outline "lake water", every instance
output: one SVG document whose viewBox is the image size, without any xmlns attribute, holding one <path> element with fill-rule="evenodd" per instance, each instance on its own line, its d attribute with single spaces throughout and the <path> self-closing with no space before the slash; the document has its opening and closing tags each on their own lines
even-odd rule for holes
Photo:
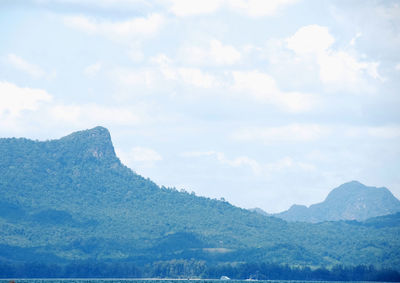
<svg viewBox="0 0 400 283">
<path fill-rule="evenodd" d="M 247 283 L 252 282 L 247 280 L 226 280 L 204 279 L 14 279 L 14 283 L 87 283 L 91 282 L 98 283 L 120 283 L 118 282 L 127 283 L 180 283 L 182 281 L 186 282 L 201 283 L 226 283 L 230 282 L 235 283 Z M 326 282 L 333 283 L 331 282 L 342 283 L 349 283 L 352 281 L 314 281 L 274 280 L 251 280 L 258 283 L 291 283 L 289 282 L 298 283 L 305 283 Z M 10 279 L 0 279 L 0 283 L 10 283 Z M 361 281 L 357 281 L 357 283 L 361 283 Z"/>
</svg>

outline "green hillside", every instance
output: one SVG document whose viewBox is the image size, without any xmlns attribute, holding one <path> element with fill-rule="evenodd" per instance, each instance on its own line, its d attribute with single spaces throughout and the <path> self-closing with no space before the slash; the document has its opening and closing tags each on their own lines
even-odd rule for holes
<svg viewBox="0 0 400 283">
<path fill-rule="evenodd" d="M 197 196 L 171 188 L 160 187 L 151 181 L 138 175 L 122 164 L 115 154 L 110 135 L 105 128 L 97 127 L 93 129 L 74 133 L 61 139 L 43 142 L 14 138 L 0 139 L 0 260 L 11 262 L 37 261 L 66 263 L 77 260 L 134 262 L 141 265 L 153 262 L 177 260 L 181 259 L 216 263 L 251 262 L 270 262 L 280 264 L 318 266 L 372 264 L 378 267 L 398 268 L 400 264 L 400 234 L 399 215 L 360 222 L 325 222 L 316 224 L 300 223 L 290 223 L 233 206 L 227 202 Z"/>
</svg>

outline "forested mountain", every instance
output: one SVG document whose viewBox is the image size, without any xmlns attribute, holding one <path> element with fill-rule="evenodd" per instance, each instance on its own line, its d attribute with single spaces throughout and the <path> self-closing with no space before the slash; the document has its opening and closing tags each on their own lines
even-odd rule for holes
<svg viewBox="0 0 400 283">
<path fill-rule="evenodd" d="M 386 188 L 368 187 L 356 181 L 352 181 L 344 184 L 332 190 L 327 197 L 324 202 L 312 205 L 308 207 L 301 205 L 294 205 L 287 211 L 273 215 L 288 221 L 319 222 L 325 221 L 354 220 L 362 221 L 372 217 L 381 216 L 400 212 L 400 201 Z"/>
<path fill-rule="evenodd" d="M 176 260 L 189 260 L 196 266 L 205 263 L 269 262 L 279 264 L 318 266 L 372 264 L 378 267 L 398 268 L 400 264 L 400 214 L 361 222 L 351 221 L 327 222 L 315 224 L 303 223 L 289 223 L 281 219 L 266 216 L 233 206 L 227 202 L 201 197 L 171 188 L 160 187 L 151 181 L 140 176 L 122 164 L 115 154 L 110 135 L 106 128 L 97 127 L 93 129 L 74 133 L 58 140 L 44 141 L 10 138 L 0 139 L 0 261 L 13 263 L 32 261 L 64 264 L 79 260 L 102 262 L 132 262 L 140 266 L 152 263 L 168 262 Z"/>
</svg>

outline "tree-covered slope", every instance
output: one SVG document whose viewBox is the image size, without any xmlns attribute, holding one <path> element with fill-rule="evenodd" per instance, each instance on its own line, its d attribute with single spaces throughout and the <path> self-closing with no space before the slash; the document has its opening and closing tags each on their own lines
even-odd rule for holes
<svg viewBox="0 0 400 283">
<path fill-rule="evenodd" d="M 318 222 L 327 221 L 350 220 L 362 221 L 369 218 L 391 214 L 400 212 L 400 201 L 386 188 L 368 187 L 356 181 L 352 181 L 344 184 L 331 191 L 324 202 L 312 205 L 309 207 L 298 205 L 294 205 L 287 211 L 274 215 L 288 221 Z"/>
<path fill-rule="evenodd" d="M 57 262 L 65 262 L 73 260 L 126 261 L 144 264 L 151 262 L 178 259 L 190 259 L 209 262 L 240 262 L 249 261 L 285 263 L 293 265 L 372 264 L 378 266 L 395 267 L 400 266 L 400 254 L 399 225 L 383 225 L 355 222 L 330 222 L 317 224 L 289 223 L 277 218 L 264 216 L 233 206 L 226 202 L 197 196 L 170 188 L 159 187 L 153 182 L 138 175 L 122 164 L 116 157 L 109 132 L 105 128 L 97 127 L 93 129 L 74 133 L 58 140 L 40 142 L 26 139 L 0 139 L 0 260 L 15 261 L 27 261 L 31 260 Z"/>
</svg>

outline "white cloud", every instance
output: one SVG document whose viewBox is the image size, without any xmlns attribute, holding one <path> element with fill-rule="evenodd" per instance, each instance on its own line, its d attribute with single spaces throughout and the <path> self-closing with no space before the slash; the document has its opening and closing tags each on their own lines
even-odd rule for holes
<svg viewBox="0 0 400 283">
<path fill-rule="evenodd" d="M 369 90 L 369 85 L 365 77 L 370 77 L 376 80 L 381 81 L 385 80 L 379 74 L 378 70 L 379 62 L 373 62 L 359 61 L 356 55 L 350 53 L 342 50 L 336 51 L 331 48 L 336 39 L 329 33 L 328 27 L 314 25 L 310 25 L 300 28 L 292 37 L 286 38 L 287 47 L 298 55 L 304 58 L 313 58 L 317 63 L 319 67 L 319 76 L 322 82 L 330 87 L 334 91 L 343 89 L 356 92 Z"/>
<path fill-rule="evenodd" d="M 144 3 L 146 2 L 143 0 L 84 0 L 86 1 L 78 0 L 33 0 L 33 2 L 40 4 L 47 4 L 52 3 L 67 4 L 81 6 L 92 6 L 104 8 L 108 8 L 106 9 L 113 8 L 124 9 L 137 7 L 137 4 Z"/>
<path fill-rule="evenodd" d="M 174 66 L 173 62 L 170 58 L 163 54 L 151 58 L 151 62 L 157 64 L 161 75 L 165 80 L 175 82 L 179 84 L 193 86 L 199 88 L 204 88 L 218 90 L 222 96 L 232 92 L 240 93 L 241 97 L 250 98 L 259 102 L 272 104 L 279 107 L 288 112 L 300 112 L 310 110 L 317 104 L 317 100 L 315 96 L 311 94 L 294 91 L 281 91 L 272 77 L 265 73 L 257 71 L 250 71 L 244 72 L 240 71 L 212 73 L 205 72 L 200 68 L 192 68 L 178 67 Z M 133 79 L 125 81 L 134 81 L 143 82 L 147 80 L 143 78 L 136 80 Z M 229 76 L 232 76 L 233 82 L 229 81 Z M 153 78 L 159 76 L 153 72 Z M 119 76 L 120 79 L 125 76 Z"/>
<path fill-rule="evenodd" d="M 97 63 L 87 66 L 84 70 L 84 74 L 89 77 L 93 77 L 101 70 L 102 66 L 101 62 L 97 62 Z"/>
<path fill-rule="evenodd" d="M 193 86 L 201 88 L 207 88 L 218 87 L 219 83 L 217 79 L 212 75 L 208 73 L 204 72 L 200 68 L 177 67 L 173 65 L 173 61 L 168 57 L 164 54 L 159 54 L 151 59 L 152 62 L 158 65 L 160 73 L 165 80 L 174 81 L 180 84 L 184 84 Z"/>
<path fill-rule="evenodd" d="M 170 0 L 171 5 L 169 10 L 176 15 L 181 17 L 214 13 L 223 8 L 227 8 L 239 13 L 244 14 L 250 17 L 255 17 L 270 16 L 276 14 L 279 9 L 299 1 L 297 0 L 267 0 L 269 1 L 261 0 L 205 0 L 201 1 L 195 0 Z"/>
<path fill-rule="evenodd" d="M 395 70 L 400 71 L 400 63 L 398 63 L 397 65 L 396 63 Z"/>
<path fill-rule="evenodd" d="M 137 146 L 133 148 L 126 152 L 121 153 L 124 159 L 130 163 L 135 162 L 151 162 L 159 161 L 163 159 L 161 155 L 153 149 L 145 147 L 144 147 Z"/>
<path fill-rule="evenodd" d="M 26 110 L 32 111 L 36 111 L 42 103 L 49 102 L 52 100 L 52 96 L 45 91 L 41 89 L 27 88 L 20 87 L 11 83 L 2 81 L 4 82 L 0 82 L 0 115 L 3 116 L 3 115 L 15 118 L 21 115 L 22 112 Z"/>
<path fill-rule="evenodd" d="M 135 69 L 131 68 L 117 68 L 109 70 L 106 74 L 113 82 L 118 91 L 117 92 L 118 97 L 122 99 L 131 99 L 134 97 L 154 96 L 161 93 L 171 96 L 179 94 L 179 95 L 192 97 L 194 92 L 199 94 L 200 90 L 218 88 L 219 84 L 218 80 L 211 74 L 204 72 L 198 68 L 191 68 L 177 67 L 169 63 L 169 58 L 164 55 L 159 55 L 150 59 L 153 65 Z M 177 89 L 184 89 L 187 91 L 176 92 Z"/>
<path fill-rule="evenodd" d="M 177 79 L 182 81 L 187 84 L 202 88 L 211 88 L 219 85 L 216 79 L 211 75 L 206 73 L 199 69 L 195 68 L 179 68 L 175 71 L 178 75 Z"/>
<path fill-rule="evenodd" d="M 165 66 L 169 65 L 173 63 L 173 60 L 166 55 L 162 53 L 150 58 L 150 62 L 161 66 Z"/>
<path fill-rule="evenodd" d="M 241 156 L 236 158 L 230 159 L 226 157 L 224 153 L 215 151 L 195 151 L 191 152 L 186 152 L 181 155 L 184 157 L 193 158 L 206 157 L 213 157 L 221 164 L 236 168 L 237 167 L 246 167 L 250 168 L 255 175 L 267 175 L 272 172 L 283 171 L 289 169 L 299 169 L 305 171 L 310 171 L 315 170 L 315 167 L 311 164 L 303 162 L 298 162 L 289 157 L 284 157 L 276 161 L 267 163 L 261 163 L 253 159 L 246 156 Z"/>
<path fill-rule="evenodd" d="M 332 84 L 342 83 L 346 84 L 350 89 L 356 89 L 361 86 L 357 84 L 364 82 L 363 81 L 363 75 L 366 74 L 375 79 L 382 80 L 377 70 L 379 63 L 375 62 L 360 62 L 355 58 L 349 54 L 345 52 L 340 51 L 338 52 L 332 52 L 321 54 L 318 59 L 320 67 L 320 77 L 323 83 Z"/>
<path fill-rule="evenodd" d="M 125 125 L 125 126 L 141 124 L 147 122 L 149 118 L 147 116 L 143 111 L 138 111 L 138 109 L 131 109 L 127 107 L 117 107 L 103 106 L 94 104 L 80 105 L 66 105 L 61 104 L 52 106 L 49 110 L 50 117 L 51 117 L 56 121 L 68 123 L 81 126 L 82 128 L 82 124 L 89 125 L 97 124 L 106 125 Z"/>
<path fill-rule="evenodd" d="M 289 169 L 293 169 L 298 170 L 310 172 L 316 170 L 316 167 L 312 164 L 305 162 L 301 162 L 293 160 L 293 158 L 289 157 L 286 156 L 274 162 L 269 163 L 265 164 L 265 168 L 267 172 L 271 172 L 284 171 Z"/>
<path fill-rule="evenodd" d="M 30 128 L 38 121 L 43 128 L 50 128 L 61 124 L 67 127 L 71 126 L 75 128 L 90 127 L 94 125 L 117 126 L 136 126 L 151 123 L 156 120 L 165 120 L 165 117 L 161 118 L 157 115 L 148 115 L 149 111 L 145 104 L 140 104 L 132 106 L 107 106 L 95 104 L 63 104 L 54 100 L 52 96 L 44 90 L 40 89 L 27 88 L 23 88 L 8 82 L 0 82 L 0 129 L 7 129 L 16 132 L 25 130 Z"/>
<path fill-rule="evenodd" d="M 219 86 L 217 79 L 212 75 L 201 70 L 202 69 L 197 68 L 177 67 L 173 65 L 171 60 L 165 55 L 162 54 L 155 57 L 151 58 L 151 62 L 156 64 L 158 66 L 151 68 L 133 69 L 121 68 L 111 71 L 110 74 L 117 83 L 130 86 L 144 86 L 147 88 L 156 88 L 164 89 L 167 82 L 172 82 L 181 85 L 185 85 L 200 88 L 210 88 Z"/>
<path fill-rule="evenodd" d="M 343 127 L 343 132 L 347 137 L 354 138 L 360 138 L 364 139 L 366 138 L 371 139 L 369 138 L 382 139 L 396 139 L 400 138 L 400 126 L 396 125 L 386 125 L 382 126 L 358 126 L 360 127 L 351 126 Z"/>
<path fill-rule="evenodd" d="M 134 147 L 131 151 L 132 160 L 136 162 L 151 162 L 158 161 L 162 160 L 162 159 L 161 155 L 154 150 L 149 148 L 141 147 Z"/>
<path fill-rule="evenodd" d="M 152 35 L 158 32 L 166 21 L 162 15 L 153 13 L 146 17 L 140 17 L 125 21 L 114 22 L 105 20 L 97 20 L 92 18 L 88 18 L 84 16 L 70 16 L 64 18 L 64 23 L 68 26 L 81 30 L 90 34 L 98 34 L 103 35 L 109 38 L 121 40 L 128 40 L 137 39 L 138 36 L 147 36 Z"/>
<path fill-rule="evenodd" d="M 52 101 L 52 96 L 44 90 L 24 87 L 20 87 L 11 83 L 3 81 L 2 83 L 0 80 L 0 130 L 6 129 L 7 131 L 16 132 L 23 130 L 21 126 L 22 121 L 25 115 L 29 116 L 32 114 L 41 115 L 40 107 Z"/>
<path fill-rule="evenodd" d="M 396 2 L 390 3 L 389 1 L 388 5 L 380 5 L 376 7 L 375 8 L 374 12 L 378 15 L 394 25 L 393 27 L 397 27 L 400 22 L 400 7 L 399 3 L 395 1 Z"/>
<path fill-rule="evenodd" d="M 123 86 L 136 87 L 140 87 L 153 88 L 159 86 L 159 77 L 156 71 L 148 68 L 138 69 L 118 68 L 108 72 L 108 75 L 119 85 Z"/>
<path fill-rule="evenodd" d="M 400 126 L 396 125 L 372 126 L 330 125 L 307 124 L 292 124 L 278 127 L 250 127 L 239 129 L 232 134 L 232 138 L 239 141 L 260 142 L 267 144 L 295 143 L 304 142 L 314 142 L 326 139 L 332 139 L 335 137 L 340 136 L 345 139 L 388 139 L 396 139 L 400 138 Z"/>
<path fill-rule="evenodd" d="M 335 41 L 334 37 L 330 34 L 328 28 L 326 27 L 315 25 L 308 25 L 300 28 L 294 35 L 290 37 L 286 40 L 288 48 L 292 50 L 298 54 L 319 53 L 326 51 Z"/>
<path fill-rule="evenodd" d="M 215 65 L 219 66 L 228 65 L 233 65 L 241 60 L 241 53 L 234 47 L 230 45 L 223 45 L 220 41 L 216 40 L 211 40 L 206 48 L 195 46 L 191 46 L 185 47 L 179 52 L 182 54 L 184 61 L 190 64 L 201 65 Z"/>
<path fill-rule="evenodd" d="M 195 151 L 191 152 L 186 152 L 181 155 L 184 157 L 198 157 L 211 156 L 215 158 L 216 158 L 216 160 L 222 164 L 227 165 L 231 167 L 237 167 L 248 166 L 255 174 L 259 174 L 261 171 L 261 167 L 259 163 L 253 159 L 250 158 L 246 156 L 242 156 L 232 159 L 228 159 L 225 155 L 224 153 L 213 151 Z"/>
<path fill-rule="evenodd" d="M 266 144 L 278 144 L 283 142 L 287 143 L 310 142 L 318 140 L 324 137 L 330 133 L 330 129 L 328 127 L 315 124 L 291 124 L 286 126 L 274 127 L 254 127 L 244 128 L 237 131 L 233 133 L 232 137 L 237 140 L 246 141 L 258 141 L 262 142 Z"/>
<path fill-rule="evenodd" d="M 279 89 L 274 79 L 270 76 L 268 74 L 257 71 L 251 71 L 247 72 L 235 71 L 233 74 L 234 82 L 232 88 L 232 90 L 240 92 L 244 95 L 249 95 L 258 101 L 275 105 L 289 112 L 300 112 L 309 110 L 315 106 L 316 102 L 314 95 L 297 92 L 284 92 Z"/>
<path fill-rule="evenodd" d="M 196 0 L 171 0 L 170 2 L 171 4 L 170 11 L 176 15 L 182 17 L 216 12 L 221 6 L 225 0 L 204 0 L 200 1 Z"/>
<path fill-rule="evenodd" d="M 43 69 L 38 66 L 34 64 L 32 64 L 26 61 L 22 58 L 12 53 L 7 55 L 7 59 L 10 64 L 15 68 L 26 73 L 35 78 L 40 78 L 45 77 L 46 73 Z"/>
<path fill-rule="evenodd" d="M 163 54 L 159 54 L 149 60 L 156 65 L 155 67 L 138 69 L 137 70 L 124 68 L 116 69 L 108 72 L 118 84 L 127 86 L 142 87 L 160 89 L 165 89 L 166 85 L 171 84 L 175 84 L 179 86 L 186 86 L 205 89 L 212 89 L 218 92 L 222 97 L 228 93 L 236 92 L 246 99 L 250 98 L 259 102 L 271 104 L 289 112 L 301 112 L 309 110 L 317 105 L 317 100 L 315 96 L 311 94 L 294 91 L 281 91 L 272 77 L 267 74 L 257 71 L 242 72 L 238 71 L 230 72 L 205 72 L 200 68 L 176 67 L 170 58 Z M 232 78 L 233 82 L 229 80 Z"/>
<path fill-rule="evenodd" d="M 132 61 L 137 62 L 142 62 L 145 57 L 144 53 L 142 49 L 142 42 L 140 41 L 131 41 L 130 44 L 127 54 Z"/>
<path fill-rule="evenodd" d="M 164 54 L 160 54 L 156 56 L 151 58 L 150 61 L 155 64 L 158 65 L 159 70 L 164 78 L 167 80 L 177 80 L 177 73 L 176 68 L 172 67 L 172 62 L 173 62 L 169 57 Z"/>
<path fill-rule="evenodd" d="M 251 17 L 255 17 L 270 16 L 275 15 L 280 9 L 292 4 L 298 2 L 298 0 L 267 0 L 269 1 L 261 0 L 232 0 L 227 2 L 231 7 L 237 11 L 245 14 Z"/>
<path fill-rule="evenodd" d="M 95 21 L 83 16 L 69 16 L 64 18 L 64 23 L 68 26 L 81 30 L 88 33 L 95 33 L 99 31 L 100 29 L 100 24 L 96 22 Z"/>
<path fill-rule="evenodd" d="M 360 33 L 358 33 L 351 39 L 350 44 L 352 46 L 354 46 L 356 44 L 356 40 L 363 35 L 361 34 L 363 33 L 358 32 Z"/>
<path fill-rule="evenodd" d="M 121 160 L 125 164 L 132 168 L 141 169 L 154 167 L 155 163 L 159 161 L 163 160 L 162 156 L 154 150 L 150 148 L 137 146 L 130 149 L 126 151 L 120 149 L 116 149 L 117 155 Z"/>
</svg>

